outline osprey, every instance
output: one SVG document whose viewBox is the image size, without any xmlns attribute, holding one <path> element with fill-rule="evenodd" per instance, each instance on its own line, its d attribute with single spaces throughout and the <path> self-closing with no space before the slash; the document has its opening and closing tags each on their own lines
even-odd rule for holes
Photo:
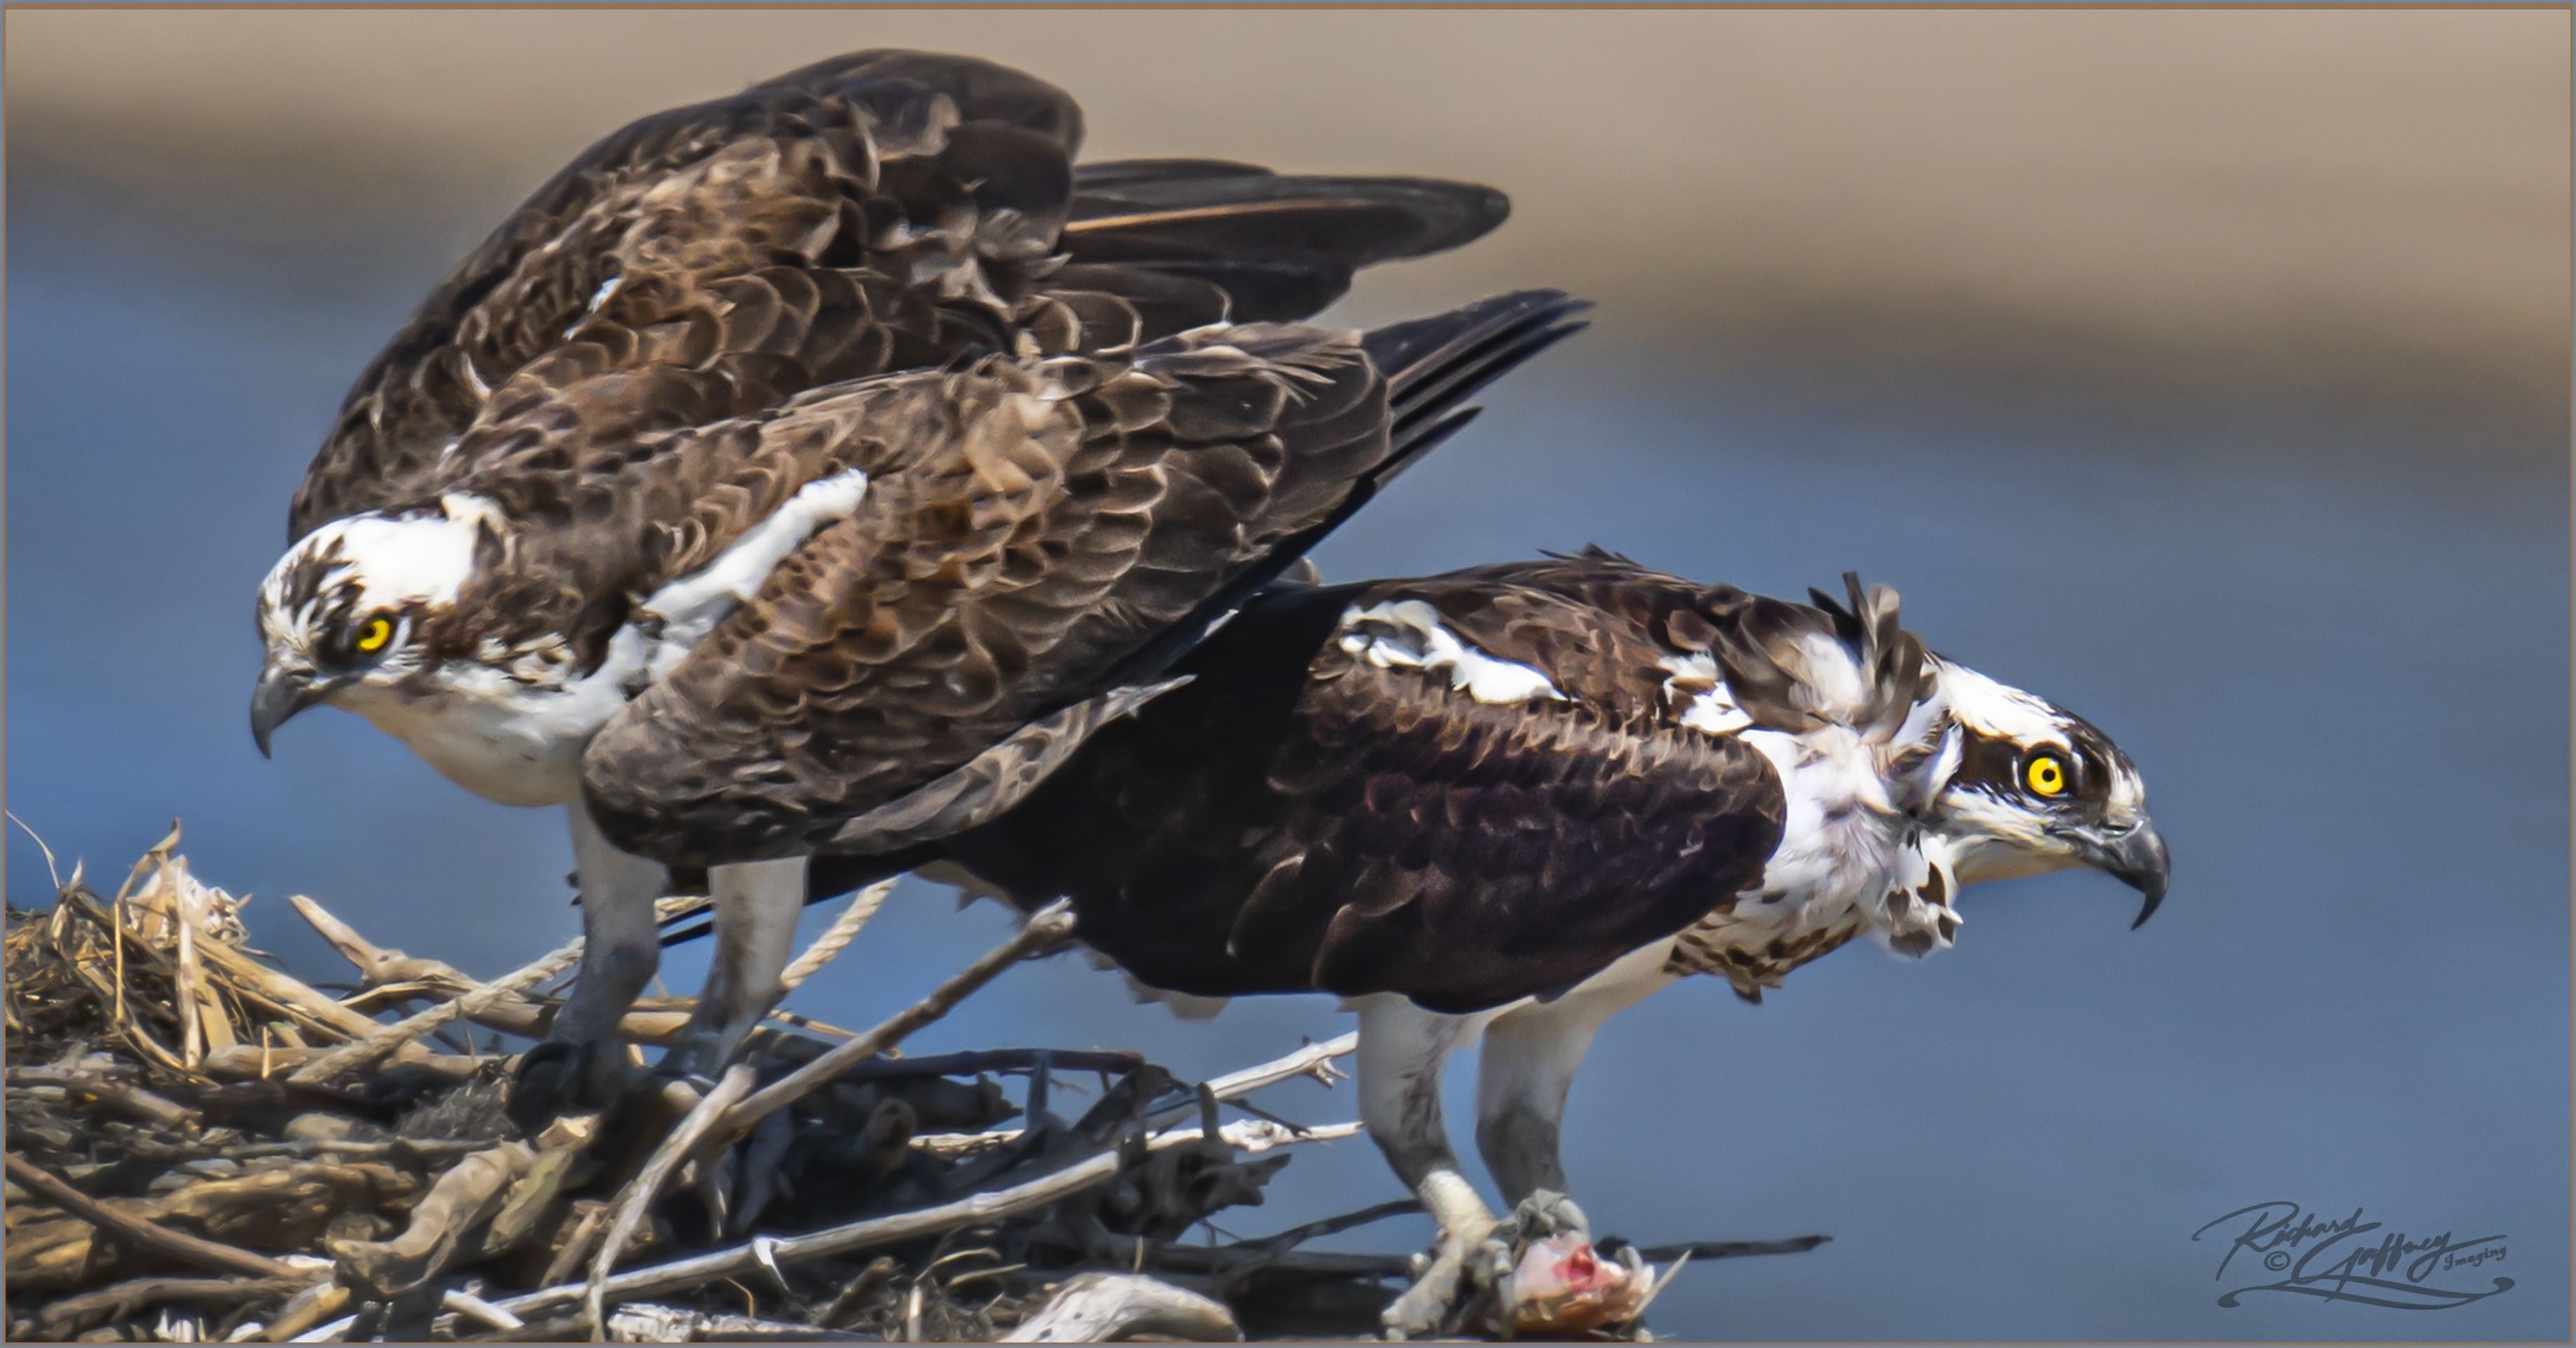
<svg viewBox="0 0 2576 1348">
<path fill-rule="evenodd" d="M 1482 1037 L 1475 1140 L 1523 1232 L 1590 1259 L 1588 1221 L 1566 1195 L 1558 1126 L 1577 1064 L 1604 1019 L 1687 974 L 1716 974 L 1753 1002 L 1795 969 L 1860 937 L 1913 957 L 1951 946 L 1963 926 L 1956 896 L 1980 881 L 2090 865 L 2142 891 L 2141 924 L 2166 893 L 2168 862 L 2135 767 L 2115 743 L 2077 715 L 1934 654 L 1900 626 L 1896 593 L 1847 578 L 1848 598 L 1792 603 L 1689 582 L 1594 552 L 1410 580 L 1269 590 L 1174 667 L 1194 681 L 1098 734 L 1007 815 L 924 848 L 1025 906 L 1070 895 L 1079 938 L 1152 987 L 1207 997 L 1320 990 L 1349 998 L 1359 1014 L 1361 1111 L 1369 1132 L 1444 1232 L 1432 1270 L 1388 1312 L 1390 1329 L 1412 1335 L 1448 1328 L 1463 1287 L 1503 1287 L 1511 1259 L 1493 1214 L 1460 1173 L 1442 1124 L 1439 1085 L 1448 1056 Z M 1613 1308 L 1643 1280 L 1613 1264 L 1589 1288 Z"/>
<path fill-rule="evenodd" d="M 457 267 L 361 376 L 293 500 L 289 549 L 260 588 L 256 617 L 266 656 L 250 712 L 258 745 L 299 709 L 324 702 L 363 714 L 462 785 L 502 803 L 569 807 L 586 941 L 578 986 L 522 1071 L 515 1112 L 540 1119 L 571 1093 L 597 1102 L 623 1080 L 608 1038 L 656 966 L 654 904 L 676 867 L 704 867 L 719 910 L 717 963 L 669 1069 L 712 1070 L 774 1001 L 811 853 L 916 843 L 1002 810 L 1099 727 L 1170 686 L 1169 661 L 1471 414 L 1459 401 L 1572 330 L 1578 302 L 1528 291 L 1364 335 L 1285 325 L 1338 297 L 1358 265 L 1457 246 L 1499 223 L 1506 206 L 1489 188 L 1416 179 L 1302 178 L 1204 159 L 1075 165 L 1082 118 L 1065 94 L 1015 71 L 966 58 L 876 51 L 828 61 L 715 102 L 649 117 L 597 144 L 549 182 Z"/>
</svg>

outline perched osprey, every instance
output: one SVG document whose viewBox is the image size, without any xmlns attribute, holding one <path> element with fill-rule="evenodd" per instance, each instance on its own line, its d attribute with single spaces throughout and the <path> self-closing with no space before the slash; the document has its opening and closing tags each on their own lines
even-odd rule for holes
<svg viewBox="0 0 2576 1348">
<path fill-rule="evenodd" d="M 250 716 L 262 751 L 280 722 L 316 702 L 359 711 L 465 787 L 506 804 L 569 806 L 587 942 L 578 987 L 521 1074 L 523 1118 L 615 1088 L 618 1055 L 595 1053 L 656 967 L 653 905 L 675 866 L 706 867 L 719 908 L 717 965 L 670 1067 L 703 1072 L 723 1060 L 774 1000 L 811 853 L 907 844 L 991 817 L 1103 724 L 1169 687 L 1169 661 L 1468 416 L 1460 400 L 1572 330 L 1576 301 L 1529 291 L 1365 335 L 1282 325 L 1338 297 L 1359 265 L 1453 247 L 1493 227 L 1506 207 L 1489 188 L 1414 179 L 1301 178 L 1199 159 L 1074 165 L 1082 119 L 1066 95 L 1021 73 L 966 58 L 877 51 L 824 62 L 723 100 L 648 117 L 596 145 L 541 189 L 456 269 L 359 379 L 292 504 L 289 549 L 260 588 L 256 620 L 266 653 Z"/>
<path fill-rule="evenodd" d="M 1444 1328 L 1460 1276 L 1496 1280 L 1507 1257 L 1493 1215 L 1459 1172 L 1441 1121 L 1440 1082 L 1447 1056 L 1483 1036 L 1475 1138 L 1524 1229 L 1589 1234 L 1559 1162 L 1559 1123 L 1575 1068 L 1605 1018 L 1686 974 L 1716 973 L 1754 1002 L 1793 970 L 1861 936 L 1916 957 L 1953 944 L 1964 885 L 2074 866 L 2101 868 L 2143 892 L 2142 924 L 2166 893 L 2167 854 L 2127 755 L 2081 717 L 1925 651 L 1884 587 L 1796 604 L 1673 578 L 1597 552 L 1410 580 L 1270 590 L 1173 668 L 1194 681 L 1098 734 L 1008 815 L 925 848 L 1026 905 L 1071 895 L 1080 938 L 1150 986 L 1209 997 L 1318 990 L 1352 998 L 1360 1018 L 1359 1078 L 1366 1127 L 1445 1233 L 1434 1270 L 1390 1311 L 1390 1328 L 1413 1334 Z"/>
</svg>

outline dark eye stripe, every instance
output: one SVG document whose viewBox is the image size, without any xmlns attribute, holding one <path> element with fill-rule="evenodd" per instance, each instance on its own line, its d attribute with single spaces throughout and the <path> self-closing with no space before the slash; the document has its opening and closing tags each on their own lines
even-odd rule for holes
<svg viewBox="0 0 2576 1348">
<path fill-rule="evenodd" d="M 1963 729 L 1961 761 L 1953 782 L 1961 787 L 1972 787 L 2003 800 L 2016 800 L 2058 812 L 2086 812 L 2106 803 L 2111 779 L 2081 742 L 2067 746 L 2049 745 L 2027 749 L 2012 741 Z M 2032 786 L 2026 774 L 2041 753 L 2058 760 L 2065 785 L 2056 795 L 2046 795 Z"/>
</svg>

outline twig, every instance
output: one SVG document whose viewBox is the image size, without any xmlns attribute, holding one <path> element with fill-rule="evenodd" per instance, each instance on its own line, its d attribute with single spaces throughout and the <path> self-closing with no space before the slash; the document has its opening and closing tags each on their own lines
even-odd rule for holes
<svg viewBox="0 0 2576 1348">
<path fill-rule="evenodd" d="M 592 1324 L 605 1324 L 603 1283 L 644 1218 L 649 1207 L 671 1175 L 704 1137 L 717 1127 L 729 1109 L 751 1091 L 758 1075 L 754 1065 L 740 1062 L 727 1070 L 712 1090 L 698 1101 L 651 1155 L 642 1169 L 617 1197 L 610 1226 L 591 1265 L 585 1299 Z"/>
<path fill-rule="evenodd" d="M 323 1275 L 234 1246 L 169 1229 L 149 1221 L 119 1213 L 86 1196 L 65 1181 L 14 1154 L 0 1155 L 7 1176 L 32 1194 L 112 1235 L 194 1265 L 261 1278 L 290 1279 L 303 1284 Z"/>
<path fill-rule="evenodd" d="M 1220 1100 L 1231 1100 L 1276 1083 L 1304 1075 L 1328 1084 L 1340 1074 L 1331 1065 L 1332 1061 L 1356 1052 L 1359 1035 L 1354 1031 L 1320 1043 L 1311 1044 L 1278 1059 L 1214 1078 L 1204 1084 Z M 1195 1091 L 1190 1100 L 1158 1111 L 1158 1119 L 1184 1118 L 1196 1110 Z"/>
<path fill-rule="evenodd" d="M 407 1165 L 476 1151 L 492 1145 L 489 1140 L 424 1138 L 396 1138 L 384 1140 L 357 1140 L 334 1138 L 308 1138 L 287 1140 L 246 1142 L 209 1148 L 195 1145 L 161 1145 L 135 1140 L 126 1149 L 139 1158 L 165 1162 L 178 1162 L 217 1159 L 238 1160 L 281 1158 L 304 1159 L 323 1157 L 345 1160 L 382 1156 Z"/>
<path fill-rule="evenodd" d="M 66 1070 L 35 1068 L 11 1068 L 4 1077 L 8 1085 L 51 1085 L 92 1097 L 132 1117 L 171 1128 L 192 1128 L 198 1118 L 195 1112 L 140 1087 L 124 1082 Z"/>
<path fill-rule="evenodd" d="M 848 1314 L 891 1282 L 899 1269 L 896 1260 L 882 1255 L 873 1260 L 848 1282 L 825 1308 L 813 1317 L 811 1323 L 820 1328 L 837 1328 Z"/>
<path fill-rule="evenodd" d="M 550 1261 L 542 1279 L 542 1285 L 554 1285 L 568 1281 L 586 1259 L 595 1239 L 604 1228 L 609 1216 L 606 1205 L 594 1205 L 577 1217 L 561 1248 Z"/>
<path fill-rule="evenodd" d="M 525 1328 L 525 1322 L 485 1300 L 459 1289 L 448 1289 L 441 1295 L 441 1306 L 493 1329 L 508 1332 Z"/>
<path fill-rule="evenodd" d="M 1237 1242 L 1216 1252 L 1240 1260 L 1257 1262 L 1283 1254 L 1306 1242 L 1394 1217 L 1423 1211 L 1420 1202 L 1412 1197 L 1387 1202 L 1356 1211 L 1307 1223 L 1262 1238 Z"/>
<path fill-rule="evenodd" d="M 1147 1266 L 1189 1273 L 1229 1275 L 1254 1269 L 1313 1277 L 1412 1279 L 1414 1254 L 1325 1251 L 1287 1251 L 1249 1263 L 1242 1257 L 1242 1246 L 1208 1247 L 1140 1241 L 1132 1237 L 1118 1237 L 1111 1252 L 1139 1259 Z M 1806 1252 L 1830 1240 L 1828 1236 L 1811 1235 L 1778 1240 L 1692 1242 L 1638 1248 L 1639 1256 L 1653 1264 Z"/>
<path fill-rule="evenodd" d="M 914 1031 L 941 1018 L 958 1003 L 1018 961 L 1051 948 L 1069 936 L 1074 923 L 1068 905 L 1060 901 L 1032 916 L 1018 933 L 945 982 L 926 997 L 858 1037 L 836 1047 L 730 1109 L 723 1120 L 728 1136 L 747 1130 L 761 1118 L 837 1078 L 841 1072 L 892 1047 Z"/>
<path fill-rule="evenodd" d="M 470 1155 L 446 1171 L 411 1211 L 409 1226 L 399 1235 L 388 1241 L 341 1241 L 332 1246 L 342 1282 L 378 1297 L 400 1296 L 422 1286 L 454 1263 L 467 1235 L 498 1209 L 512 1182 L 527 1171 L 534 1154 L 525 1144 L 509 1140 Z"/>
<path fill-rule="evenodd" d="M 335 1050 L 309 1047 L 286 1047 L 264 1048 L 248 1045 L 240 1045 L 208 1054 L 204 1067 L 206 1074 L 213 1077 L 263 1080 L 278 1074 L 278 1069 L 309 1064 Z M 481 1061 L 459 1055 L 433 1053 L 412 1045 L 398 1055 L 402 1062 L 428 1068 L 461 1080 L 474 1074 L 482 1065 Z"/>
<path fill-rule="evenodd" d="M 971 1051 L 875 1060 L 859 1063 L 843 1071 L 835 1080 L 840 1084 L 930 1076 L 968 1076 L 984 1072 L 1035 1071 L 1042 1066 L 1056 1072 L 1100 1072 L 1123 1074 L 1144 1066 L 1147 1059 L 1139 1052 L 1119 1050 L 1069 1050 L 1020 1048 Z"/>
<path fill-rule="evenodd" d="M 123 1316 L 144 1305 L 164 1301 L 227 1302 L 251 1301 L 292 1294 L 307 1285 L 312 1279 L 257 1279 L 238 1277 L 157 1277 L 138 1278 L 51 1301 L 36 1314 L 41 1337 L 68 1336 L 80 1321 L 102 1311 L 113 1317 Z"/>
<path fill-rule="evenodd" d="M 16 824 L 39 848 L 47 863 L 50 883 L 58 894 L 64 887 L 59 874 L 53 851 L 41 836 L 22 818 L 10 811 L 0 810 L 0 816 L 5 816 L 8 822 Z"/>
<path fill-rule="evenodd" d="M 1113 1150 L 1097 1153 L 1037 1179 L 910 1212 L 863 1220 L 799 1236 L 762 1240 L 610 1276 L 602 1286 L 605 1298 L 623 1300 L 681 1290 L 725 1277 L 759 1271 L 772 1259 L 779 1263 L 878 1247 L 993 1221 L 1052 1203 L 1109 1181 L 1121 1171 L 1121 1156 Z M 1358 1134 L 1357 1123 L 1320 1126 L 1301 1136 L 1264 1121 L 1250 1120 L 1228 1125 L 1221 1132 L 1228 1144 L 1253 1152 L 1295 1142 L 1331 1140 Z M 495 1304 L 526 1319 L 581 1304 L 588 1291 L 587 1283 L 566 1283 L 539 1289 Z M 1205 1140 L 1201 1129 L 1193 1128 L 1163 1132 L 1146 1141 L 1148 1152 L 1195 1145 Z"/>
<path fill-rule="evenodd" d="M 174 818 L 172 830 L 162 841 L 139 858 L 109 904 L 108 921 L 112 931 L 114 947 L 114 1023 L 121 1029 L 129 1028 L 140 1034 L 140 1026 L 128 1026 L 130 1015 L 126 1008 L 125 905 L 147 868 L 158 862 L 166 863 L 169 854 L 181 838 L 179 824 Z M 193 1062 L 176 1063 L 183 1070 L 193 1066 Z M 181 1051 L 183 1055 L 188 1051 L 184 1034 Z"/>
<path fill-rule="evenodd" d="M 303 1340 L 315 1325 L 328 1317 L 335 1316 L 347 1306 L 353 1295 L 350 1289 L 336 1282 L 317 1283 L 292 1297 L 279 1308 L 259 1333 L 260 1340 L 272 1343 Z M 337 1328 L 344 1329 L 356 1319 L 352 1316 L 338 1322 Z"/>
<path fill-rule="evenodd" d="M 338 1003 L 300 981 L 262 964 L 234 947 L 221 943 L 210 943 L 202 952 L 236 982 L 237 988 L 253 991 L 275 1006 L 305 1020 L 310 1026 L 349 1039 L 362 1038 L 383 1028 L 377 1022 Z"/>
<path fill-rule="evenodd" d="M 401 951 L 377 946 L 308 895 L 290 895 L 287 903 L 339 953 L 356 967 L 365 985 L 371 989 L 393 984 L 434 984 L 456 992 L 473 987 L 476 981 L 440 961 L 410 956 Z"/>
<path fill-rule="evenodd" d="M 1065 1282 L 1048 1300 L 1000 1341 L 1041 1343 L 1106 1342 L 1144 1335 L 1190 1342 L 1239 1341 L 1244 1336 L 1228 1309 L 1217 1301 L 1138 1274 L 1093 1272 L 1081 1274 Z"/>
<path fill-rule="evenodd" d="M 522 990 L 571 966 L 580 956 L 583 940 L 576 938 L 546 956 L 494 982 L 398 1022 L 377 1029 L 345 1047 L 306 1064 L 290 1074 L 288 1081 L 301 1084 L 319 1083 L 341 1073 L 366 1066 L 452 1020 L 516 996 Z"/>
</svg>

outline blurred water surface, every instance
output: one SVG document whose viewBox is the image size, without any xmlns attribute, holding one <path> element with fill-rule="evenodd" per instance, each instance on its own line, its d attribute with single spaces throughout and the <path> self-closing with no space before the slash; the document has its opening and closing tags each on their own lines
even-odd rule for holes
<svg viewBox="0 0 2576 1348">
<path fill-rule="evenodd" d="M 1598 1223 L 1644 1241 L 1832 1233 L 1816 1254 L 1694 1268 L 1654 1313 L 1667 1336 L 1818 1339 L 2558 1338 L 2568 1318 L 2568 524 L 2564 424 L 2529 434 L 2280 401 L 2175 398 L 2127 387 L 1948 386 L 1616 341 L 1609 324 L 1502 385 L 1487 416 L 1323 549 L 1328 577 L 1415 573 L 1600 542 L 1667 569 L 1791 595 L 1852 569 L 1903 591 L 1908 622 L 1943 652 L 2074 706 L 2132 751 L 2177 858 L 2174 895 L 2154 924 L 2129 934 L 2130 894 L 2098 876 L 2053 876 L 1975 892 L 1959 949 L 1917 965 L 1860 947 L 1804 971 L 1758 1009 L 1695 979 L 1611 1023 L 1573 1096 L 1568 1162 Z M 312 977 L 338 971 L 281 900 L 309 891 L 380 940 L 492 974 L 573 933 L 560 817 L 474 800 L 356 718 L 322 711 L 294 724 L 263 763 L 245 734 L 253 588 L 282 545 L 285 500 L 348 380 L 445 262 L 454 241 L 271 238 L 258 250 L 188 252 L 63 195 L 9 229 L 8 805 L 95 877 L 117 873 L 178 815 L 203 878 L 256 894 L 255 937 Z M 2509 1293 L 2432 1317 L 2276 1295 L 2221 1309 L 2209 1219 L 2273 1198 L 2377 1218 L 2416 1234 L 2508 1235 Z M 915 1042 L 924 1051 L 1017 1041 L 1138 1047 L 1185 1074 L 1213 1073 L 1345 1028 L 1327 999 L 1244 1002 L 1202 1025 L 1131 1004 L 1118 980 L 1063 959 L 1016 972 Z M 841 1024 L 866 1023 L 998 939 L 1004 917 L 915 881 L 800 1006 Z M 1230 1229 L 1253 1234 L 1394 1196 L 1395 1184 L 1364 1142 L 1300 1153 L 1265 1210 L 1229 1214 Z M 1350 1096 L 1299 1086 L 1272 1103 L 1306 1120 L 1348 1117 Z M 21 843 L 7 859 L 14 901 L 46 893 L 43 859 Z M 1426 1237 L 1419 1220 L 1346 1235 L 1342 1245 L 1390 1248 Z M 703 965 L 694 951 L 665 971 L 685 988 Z"/>
</svg>

